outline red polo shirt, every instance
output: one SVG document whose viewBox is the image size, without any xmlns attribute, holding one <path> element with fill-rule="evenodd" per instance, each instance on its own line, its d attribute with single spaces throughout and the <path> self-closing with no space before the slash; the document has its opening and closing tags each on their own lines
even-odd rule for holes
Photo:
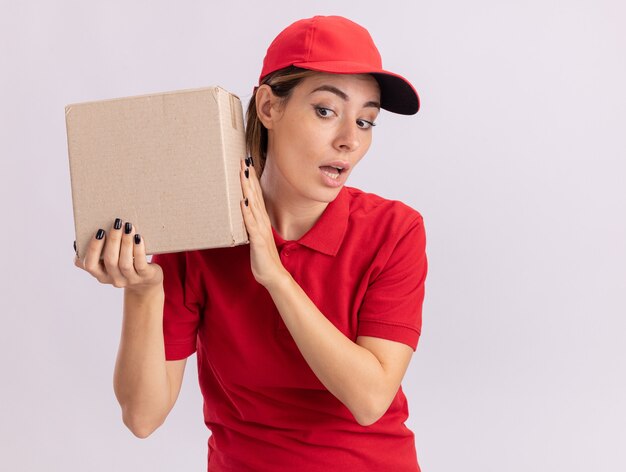
<svg viewBox="0 0 626 472">
<path fill-rule="evenodd" d="M 165 296 L 164 317 L 164 341 L 167 360 L 182 359 L 197 351 L 199 381 L 204 400 L 204 421 L 210 430 L 208 471 L 328 472 L 335 471 L 418 472 L 413 433 L 403 424 L 408 416 L 407 399 L 400 388 L 386 414 L 374 424 L 366 427 L 358 424 L 348 409 L 322 385 L 303 358 L 268 293 L 253 277 L 250 266 L 250 247 L 245 246 L 154 255 L 152 261 L 163 267 Z M 421 312 L 427 268 L 423 220 L 418 212 L 399 202 L 388 200 L 345 186 L 311 229 L 299 241 L 286 241 L 273 231 L 283 264 L 324 315 L 353 342 L 360 334 L 402 342 L 416 349 L 421 327 Z"/>
</svg>

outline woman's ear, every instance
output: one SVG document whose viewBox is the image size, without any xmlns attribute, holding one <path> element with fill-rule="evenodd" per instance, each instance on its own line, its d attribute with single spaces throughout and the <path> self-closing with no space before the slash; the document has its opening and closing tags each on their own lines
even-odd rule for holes
<svg viewBox="0 0 626 472">
<path fill-rule="evenodd" d="M 269 85 L 263 84 L 258 87 L 255 95 L 257 115 L 259 119 L 266 129 L 271 129 L 276 118 L 277 105 L 279 98 L 275 96 Z"/>
</svg>

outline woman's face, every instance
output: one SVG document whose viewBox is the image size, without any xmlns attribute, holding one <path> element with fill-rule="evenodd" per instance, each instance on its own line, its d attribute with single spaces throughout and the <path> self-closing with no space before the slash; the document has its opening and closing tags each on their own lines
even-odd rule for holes
<svg viewBox="0 0 626 472">
<path fill-rule="evenodd" d="M 304 79 L 293 91 L 286 103 L 275 101 L 269 114 L 271 118 L 265 124 L 268 129 L 268 155 L 262 179 L 275 190 L 277 186 L 291 198 L 305 199 L 321 202 L 330 202 L 335 198 L 351 173 L 370 147 L 372 136 L 372 126 L 380 111 L 380 91 L 377 81 L 369 74 L 349 75 L 320 73 Z"/>
</svg>

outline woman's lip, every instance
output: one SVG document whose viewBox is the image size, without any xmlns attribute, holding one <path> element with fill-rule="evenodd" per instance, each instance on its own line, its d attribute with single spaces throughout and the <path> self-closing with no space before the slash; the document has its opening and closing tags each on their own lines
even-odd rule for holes
<svg viewBox="0 0 626 472">
<path fill-rule="evenodd" d="M 319 167 L 329 166 L 334 167 L 338 167 L 342 168 L 342 172 L 350 169 L 350 163 L 346 161 L 336 160 L 338 161 L 334 161 L 326 163 Z"/>
</svg>

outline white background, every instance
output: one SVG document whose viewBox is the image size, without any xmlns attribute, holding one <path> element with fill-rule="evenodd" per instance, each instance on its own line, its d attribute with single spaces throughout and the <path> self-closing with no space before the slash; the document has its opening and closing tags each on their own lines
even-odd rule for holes
<svg viewBox="0 0 626 472">
<path fill-rule="evenodd" d="M 621 1 L 597 0 L 339 2 L 249 1 L 2 1 L 0 15 L 0 125 L 2 248 L 0 353 L 3 362 L 0 395 L 0 470 L 127 471 L 205 470 L 208 432 L 204 427 L 194 357 L 188 365 L 181 397 L 165 425 L 146 440 L 138 440 L 123 426 L 111 383 L 121 324 L 122 290 L 102 285 L 72 264 L 74 232 L 63 106 L 69 103 L 221 84 L 247 102 L 257 80 L 265 50 L 275 35 L 292 21 L 317 14 L 343 14 L 370 29 L 387 68 L 407 76 L 421 93 L 422 110 L 413 118 L 381 113 L 373 146 L 348 184 L 408 203 L 422 213 L 426 224 L 429 263 L 422 338 L 404 382 L 420 463 L 424 471 L 626 471 L 626 151 L 626 8 Z"/>
</svg>

